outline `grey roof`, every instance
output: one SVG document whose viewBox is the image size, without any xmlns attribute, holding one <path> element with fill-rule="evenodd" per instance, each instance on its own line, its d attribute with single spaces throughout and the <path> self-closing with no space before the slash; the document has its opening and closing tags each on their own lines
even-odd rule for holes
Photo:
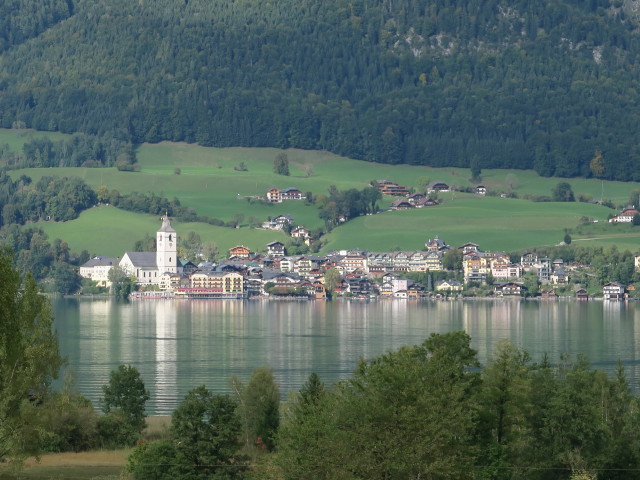
<svg viewBox="0 0 640 480">
<path fill-rule="evenodd" d="M 134 266 L 134 267 L 145 268 L 157 268 L 156 257 L 156 252 L 126 252 L 126 254 L 129 258 Z"/>
<path fill-rule="evenodd" d="M 166 215 L 161 217 L 163 222 L 161 228 L 158 230 L 161 232 L 166 232 L 175 233 L 175 230 L 171 227 L 170 222 L 168 216 L 167 217 Z"/>
<path fill-rule="evenodd" d="M 119 262 L 119 258 L 114 258 L 102 256 L 95 256 L 81 266 L 82 267 L 89 268 L 99 266 L 111 266 L 115 265 Z"/>
</svg>

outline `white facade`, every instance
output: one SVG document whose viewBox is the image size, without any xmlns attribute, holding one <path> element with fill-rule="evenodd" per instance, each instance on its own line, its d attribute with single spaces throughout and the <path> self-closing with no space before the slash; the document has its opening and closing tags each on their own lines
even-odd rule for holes
<svg viewBox="0 0 640 480">
<path fill-rule="evenodd" d="M 157 249 L 156 256 L 156 262 L 157 268 L 160 273 L 166 273 L 164 272 L 174 273 L 178 273 L 177 246 L 177 242 L 178 240 L 176 232 L 171 226 L 168 218 L 165 214 L 162 218 L 163 223 L 160 229 L 157 233 L 156 242 Z"/>
</svg>

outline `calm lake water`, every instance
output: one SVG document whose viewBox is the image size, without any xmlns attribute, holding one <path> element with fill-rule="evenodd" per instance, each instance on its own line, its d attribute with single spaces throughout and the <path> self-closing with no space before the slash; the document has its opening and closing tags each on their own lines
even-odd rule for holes
<svg viewBox="0 0 640 480">
<path fill-rule="evenodd" d="M 76 389 L 99 405 L 102 385 L 108 381 L 110 371 L 124 363 L 138 368 L 151 395 L 148 414 L 170 414 L 188 390 L 203 384 L 216 393 L 229 392 L 228 379 L 234 375 L 246 380 L 254 368 L 265 365 L 271 367 L 285 397 L 287 391 L 299 389 L 311 372 L 317 372 L 326 384 L 349 377 L 360 357 L 368 359 L 401 346 L 418 344 L 431 334 L 465 330 L 472 338 L 472 344 L 484 363 L 500 339 L 508 338 L 529 351 L 535 360 L 547 352 L 554 361 L 563 353 L 585 353 L 595 368 L 613 372 L 618 359 L 622 360 L 634 386 L 640 378 L 640 303 L 560 300 L 556 301 L 525 301 L 520 299 L 416 302 L 401 300 L 310 302 L 211 300 L 143 300 L 120 302 L 114 300 L 56 299 L 53 304 L 61 352 L 68 358 L 68 368 L 74 376 Z"/>
</svg>

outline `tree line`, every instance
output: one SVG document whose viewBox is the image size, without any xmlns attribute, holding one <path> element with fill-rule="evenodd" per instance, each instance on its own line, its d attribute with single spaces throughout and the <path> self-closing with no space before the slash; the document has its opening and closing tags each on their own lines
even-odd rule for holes
<svg viewBox="0 0 640 480">
<path fill-rule="evenodd" d="M 339 0 L 318 4 L 288 0 L 279 3 L 213 0 L 130 2 L 123 0 L 73 0 L 42 2 L 11 0 L 0 47 L 5 60 L 0 67 L 0 125 L 8 129 L 18 124 L 49 131 L 81 132 L 134 144 L 166 140 L 194 142 L 210 146 L 266 146 L 282 148 L 324 149 L 353 158 L 376 162 L 460 167 L 533 169 L 543 176 L 587 176 L 627 181 L 640 179 L 640 152 L 637 141 L 640 112 L 633 101 L 640 53 L 636 17 L 623 1 L 446 0 L 376 2 Z"/>
<path fill-rule="evenodd" d="M 6 169 L 57 167 L 108 167 L 115 166 L 120 169 L 125 169 L 137 161 L 135 149 L 132 144 L 111 138 L 98 137 L 93 135 L 75 134 L 68 139 L 54 141 L 47 137 L 30 137 L 23 145 L 22 152 L 14 152 L 7 143 L 0 146 L 0 161 Z"/>
</svg>

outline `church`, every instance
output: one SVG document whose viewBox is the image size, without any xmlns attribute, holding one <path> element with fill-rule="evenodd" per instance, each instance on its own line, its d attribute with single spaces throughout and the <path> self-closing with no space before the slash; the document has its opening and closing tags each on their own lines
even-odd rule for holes
<svg viewBox="0 0 640 480">
<path fill-rule="evenodd" d="M 178 240 L 176 232 L 171 226 L 168 215 L 161 216 L 162 224 L 156 235 L 156 252 L 126 252 L 118 265 L 131 276 L 136 278 L 136 284 L 145 285 L 156 285 L 160 283 L 161 278 L 165 273 L 172 274 L 178 274 L 182 273 L 182 267 L 177 256 L 177 246 Z"/>
</svg>

